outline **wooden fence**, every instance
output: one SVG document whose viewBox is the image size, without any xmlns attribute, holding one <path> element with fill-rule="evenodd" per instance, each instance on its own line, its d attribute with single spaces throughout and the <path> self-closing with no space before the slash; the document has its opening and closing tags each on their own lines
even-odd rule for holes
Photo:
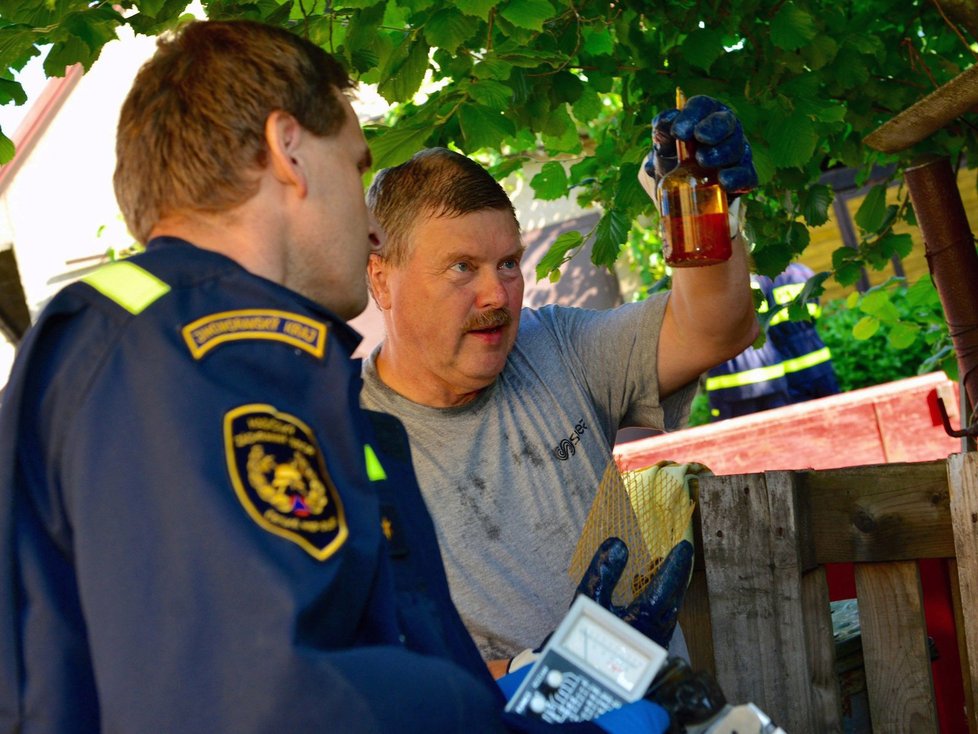
<svg viewBox="0 0 978 734">
<path fill-rule="evenodd" d="M 978 734 L 974 705 L 978 668 L 978 453 L 952 454 L 947 460 L 812 471 L 782 471 L 700 478 L 697 517 L 697 567 L 681 618 L 694 666 L 712 671 L 731 702 L 755 702 L 791 734 L 843 733 L 843 699 L 835 669 L 835 653 L 825 564 L 854 563 L 871 731 L 887 734 L 939 732 L 917 559 L 949 558 L 969 731 Z"/>
</svg>

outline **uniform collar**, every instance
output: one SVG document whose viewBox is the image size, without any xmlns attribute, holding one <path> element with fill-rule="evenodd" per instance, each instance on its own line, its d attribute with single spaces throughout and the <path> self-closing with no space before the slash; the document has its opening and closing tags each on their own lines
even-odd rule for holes
<svg viewBox="0 0 978 734">
<path fill-rule="evenodd" d="M 245 275 L 265 282 L 271 289 L 278 290 L 299 304 L 322 320 L 330 322 L 334 330 L 334 335 L 346 342 L 352 353 L 362 340 L 362 336 L 328 308 L 278 283 L 248 271 L 232 258 L 220 253 L 196 246 L 190 242 L 177 237 L 167 236 L 160 236 L 152 239 L 146 245 L 146 253 L 175 252 L 180 251 L 183 260 L 192 262 L 195 272 L 206 277 L 217 272 L 236 270 Z"/>
</svg>

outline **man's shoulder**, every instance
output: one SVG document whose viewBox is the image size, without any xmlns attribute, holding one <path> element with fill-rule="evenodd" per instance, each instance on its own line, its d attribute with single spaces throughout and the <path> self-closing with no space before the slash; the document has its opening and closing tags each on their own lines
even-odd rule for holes
<svg viewBox="0 0 978 734">
<path fill-rule="evenodd" d="M 571 337 L 580 330 L 596 329 L 604 333 L 607 329 L 624 328 L 645 328 L 649 319 L 660 320 L 669 296 L 668 292 L 654 293 L 642 301 L 630 302 L 606 309 L 592 309 L 574 306 L 566 306 L 551 304 L 536 308 L 522 308 L 520 330 L 517 342 L 527 343 L 539 339 L 542 335 L 551 334 L 559 343 Z"/>
</svg>

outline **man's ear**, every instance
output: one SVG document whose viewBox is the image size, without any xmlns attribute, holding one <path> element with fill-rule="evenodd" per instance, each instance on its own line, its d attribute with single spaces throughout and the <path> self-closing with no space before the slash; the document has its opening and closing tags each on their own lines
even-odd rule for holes
<svg viewBox="0 0 978 734">
<path fill-rule="evenodd" d="M 388 280 L 390 265 L 379 254 L 371 253 L 368 260 L 367 275 L 369 288 L 380 310 L 388 310 L 391 305 L 391 298 Z"/>
<path fill-rule="evenodd" d="M 301 154 L 301 147 L 304 136 L 309 135 L 291 114 L 277 109 L 268 115 L 265 125 L 265 135 L 269 153 L 269 166 L 272 173 L 278 181 L 288 186 L 296 186 L 299 196 L 306 196 L 308 184 Z"/>
</svg>

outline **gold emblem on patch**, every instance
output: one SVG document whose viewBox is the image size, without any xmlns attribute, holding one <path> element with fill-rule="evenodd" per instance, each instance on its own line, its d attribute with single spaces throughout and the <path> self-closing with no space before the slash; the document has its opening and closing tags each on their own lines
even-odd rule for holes
<svg viewBox="0 0 978 734">
<path fill-rule="evenodd" d="M 249 404 L 230 410 L 224 418 L 225 451 L 233 487 L 239 500 L 253 520 L 266 530 L 294 542 L 319 560 L 326 560 L 346 541 L 348 531 L 341 501 L 329 474 L 312 430 L 295 416 L 279 412 L 271 405 Z"/>
</svg>

